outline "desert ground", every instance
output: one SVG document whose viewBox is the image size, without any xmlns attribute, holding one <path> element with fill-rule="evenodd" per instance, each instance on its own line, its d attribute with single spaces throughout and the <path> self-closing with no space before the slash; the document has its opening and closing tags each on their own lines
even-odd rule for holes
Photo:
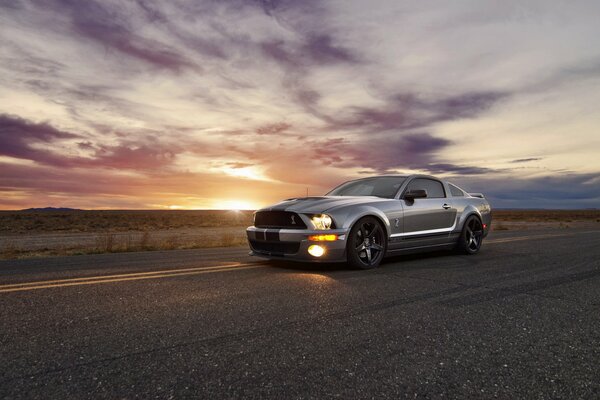
<svg viewBox="0 0 600 400">
<path fill-rule="evenodd" d="M 210 210 L 161 210 L 141 211 L 111 210 L 95 211 L 0 211 L 0 259 L 7 259 L 84 254 L 219 247 L 245 246 L 245 227 L 252 225 L 252 211 Z M 497 231 L 514 230 L 587 228 L 600 227 L 600 210 L 495 210 L 493 216 L 492 229 Z"/>
</svg>

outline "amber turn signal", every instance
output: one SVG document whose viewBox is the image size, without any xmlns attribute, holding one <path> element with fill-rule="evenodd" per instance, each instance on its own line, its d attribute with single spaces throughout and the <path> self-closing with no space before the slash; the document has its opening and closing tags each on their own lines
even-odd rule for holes
<svg viewBox="0 0 600 400">
<path fill-rule="evenodd" d="M 323 235 L 312 235 L 308 236 L 308 240 L 311 241 L 334 241 L 338 239 L 338 236 L 335 234 L 325 234 Z"/>
</svg>

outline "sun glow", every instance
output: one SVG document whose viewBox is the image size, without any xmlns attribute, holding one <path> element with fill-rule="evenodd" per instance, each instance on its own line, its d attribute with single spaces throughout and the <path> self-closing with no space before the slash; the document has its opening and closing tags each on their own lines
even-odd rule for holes
<svg viewBox="0 0 600 400">
<path fill-rule="evenodd" d="M 226 167 L 221 170 L 228 175 L 255 180 L 269 180 L 253 167 L 233 168 Z"/>
<path fill-rule="evenodd" d="M 224 201 L 215 203 L 216 208 L 220 209 L 236 211 L 247 210 L 256 210 L 258 207 L 250 202 L 238 200 L 228 200 Z"/>
</svg>

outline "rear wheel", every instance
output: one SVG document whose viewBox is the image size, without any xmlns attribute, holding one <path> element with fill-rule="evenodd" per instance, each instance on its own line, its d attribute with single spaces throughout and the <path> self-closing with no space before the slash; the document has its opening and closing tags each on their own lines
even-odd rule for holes
<svg viewBox="0 0 600 400">
<path fill-rule="evenodd" d="M 387 244 L 387 236 L 383 226 L 375 217 L 366 217 L 359 220 L 351 229 L 347 243 L 347 255 L 348 263 L 355 268 L 366 269 L 371 269 L 377 267 L 380 263 L 385 253 Z"/>
<path fill-rule="evenodd" d="M 480 250 L 483 239 L 483 226 L 480 220 L 477 216 L 473 215 L 468 217 L 464 225 L 459 239 L 457 248 L 461 253 L 468 254 L 476 254 Z"/>
</svg>

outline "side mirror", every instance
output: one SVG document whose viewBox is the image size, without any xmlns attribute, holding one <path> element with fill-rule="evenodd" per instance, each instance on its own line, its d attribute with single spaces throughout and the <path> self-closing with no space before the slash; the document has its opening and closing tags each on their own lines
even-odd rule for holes
<svg viewBox="0 0 600 400">
<path fill-rule="evenodd" d="M 426 198 L 427 196 L 427 191 L 423 189 L 418 189 L 414 190 L 410 190 L 406 192 L 405 193 L 403 197 L 407 200 L 411 201 L 417 198 Z"/>
</svg>

